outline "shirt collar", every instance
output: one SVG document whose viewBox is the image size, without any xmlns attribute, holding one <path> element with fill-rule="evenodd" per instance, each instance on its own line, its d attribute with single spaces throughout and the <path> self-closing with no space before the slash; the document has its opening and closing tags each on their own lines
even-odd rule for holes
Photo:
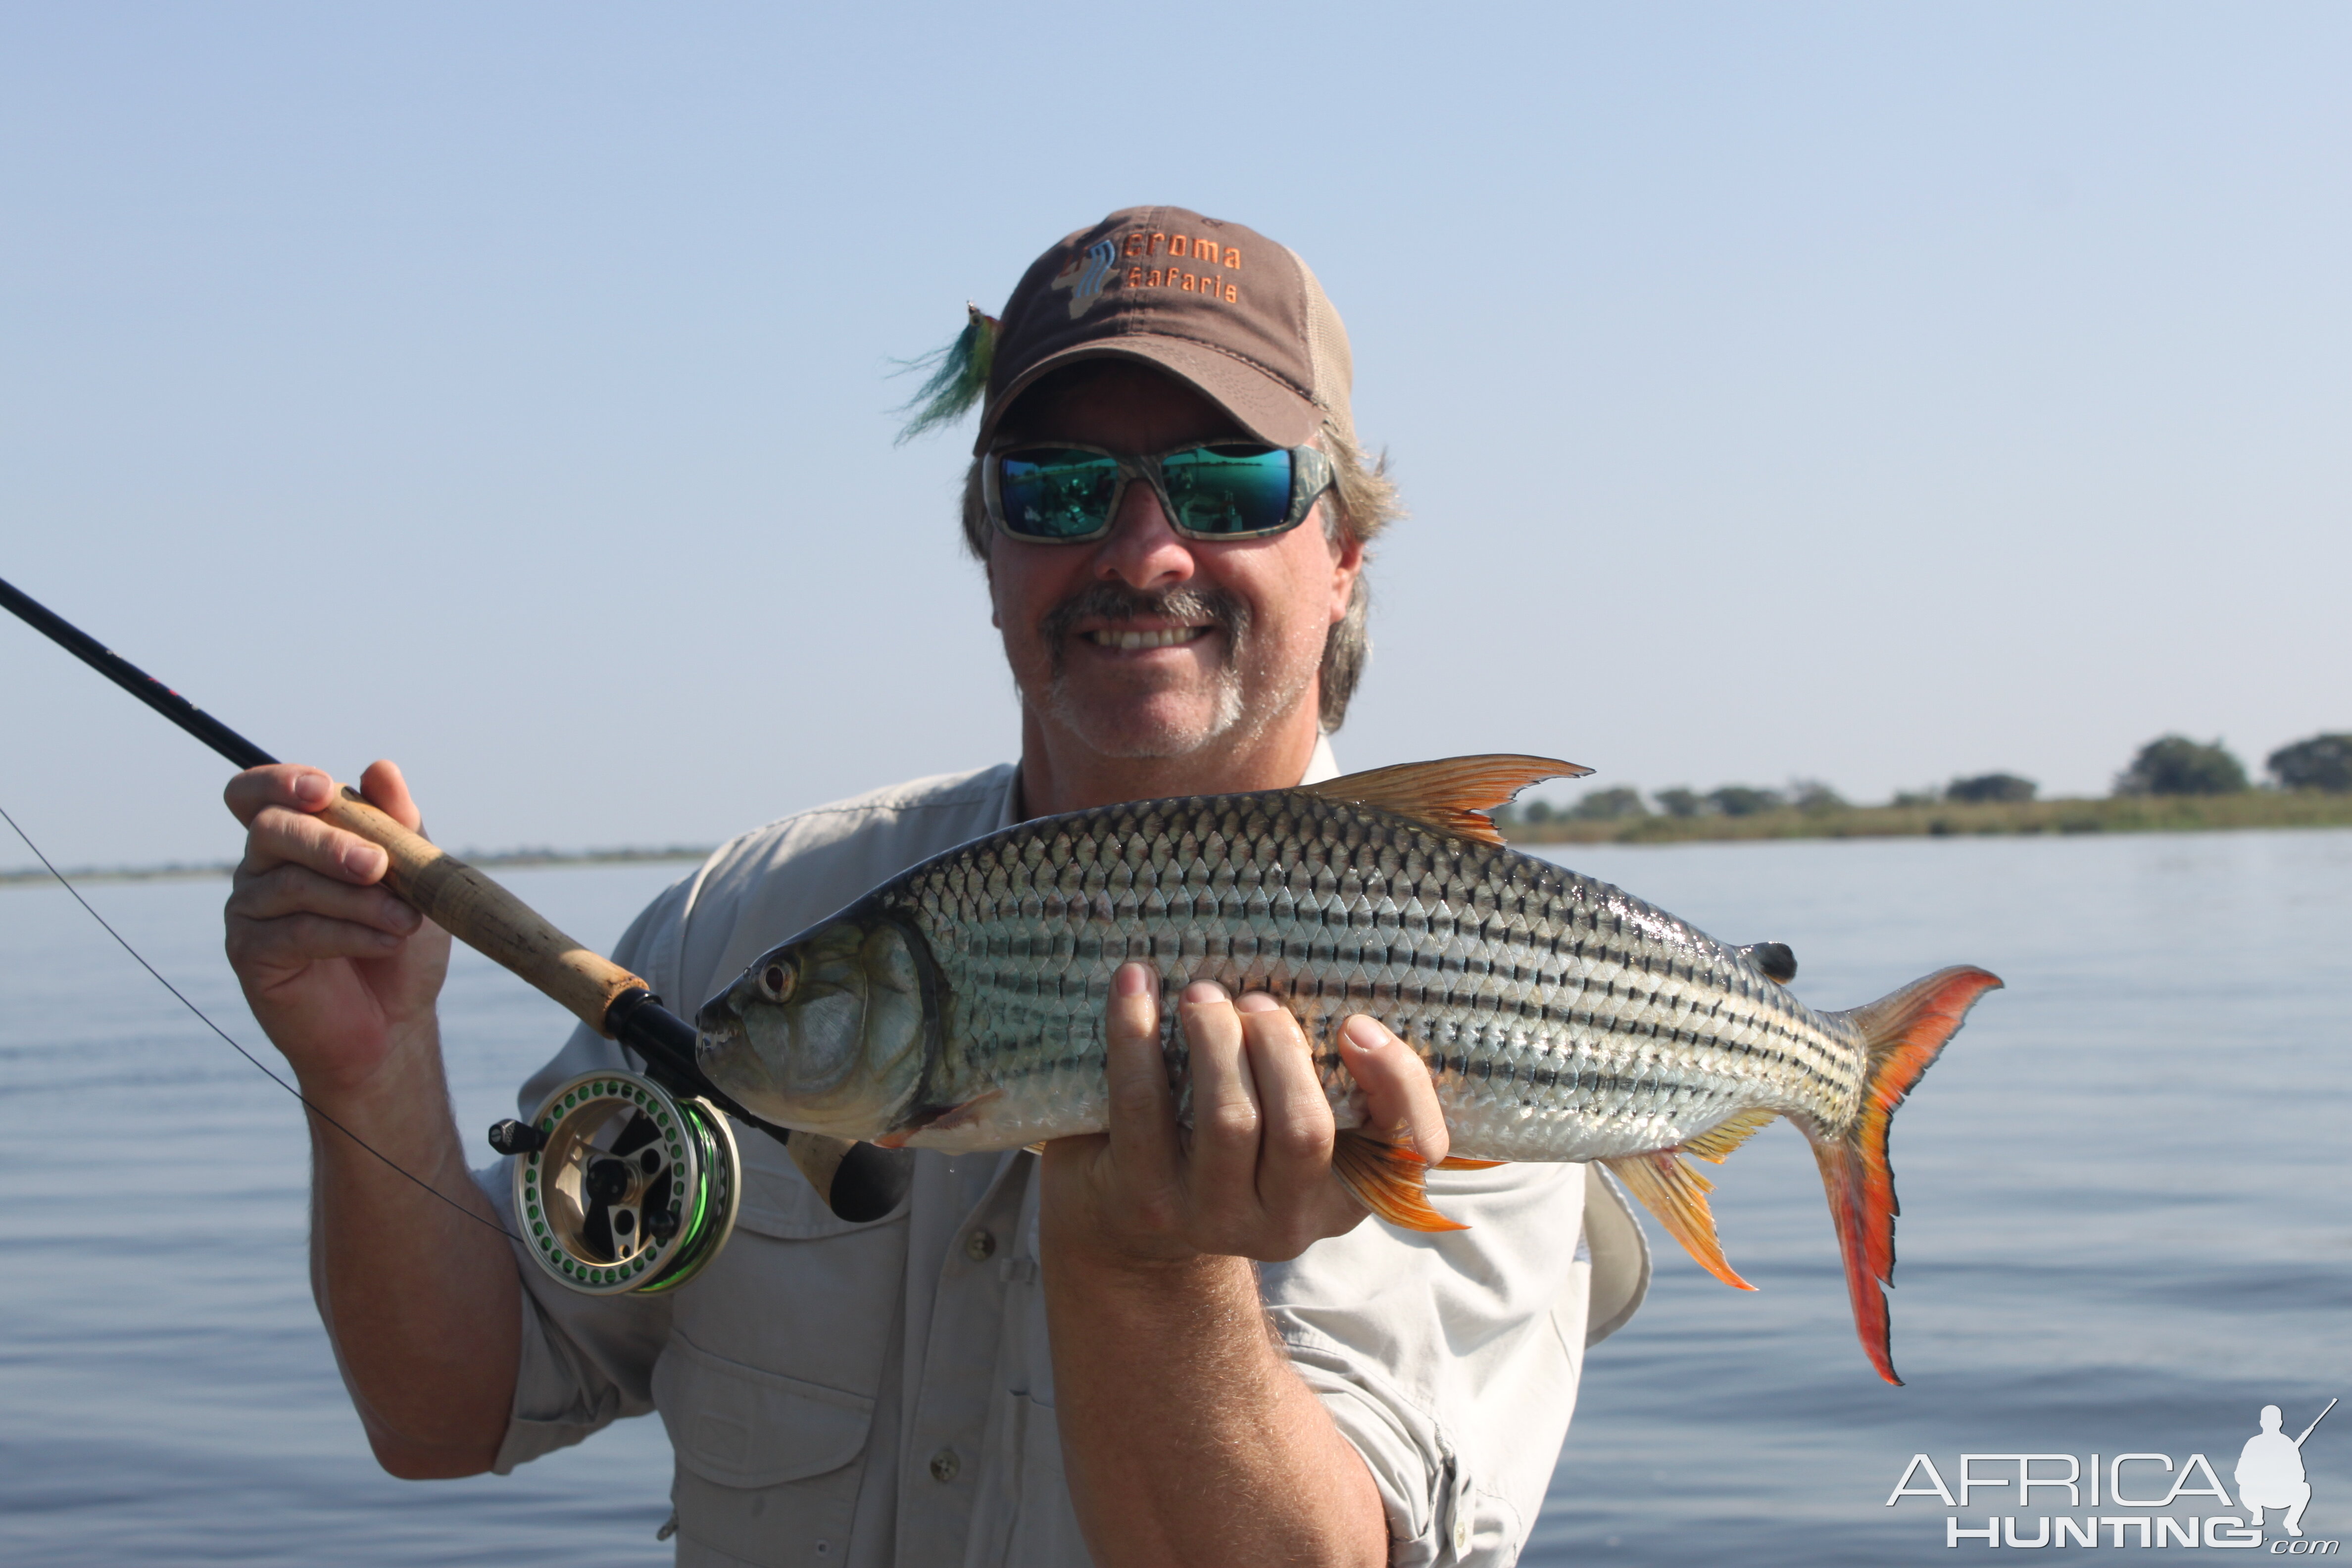
<svg viewBox="0 0 2352 1568">
<path fill-rule="evenodd" d="M 1339 776 L 1340 771 L 1326 733 L 1318 732 L 1315 747 L 1299 783 L 1303 784 L 1319 783 Z M 1018 763 L 1005 766 L 1000 788 L 996 828 L 1001 831 L 1017 825 L 1016 805 L 1018 795 Z"/>
</svg>

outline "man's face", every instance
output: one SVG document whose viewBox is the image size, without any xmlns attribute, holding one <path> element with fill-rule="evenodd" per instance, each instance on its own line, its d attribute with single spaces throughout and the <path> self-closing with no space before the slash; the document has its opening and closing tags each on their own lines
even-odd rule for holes
<svg viewBox="0 0 2352 1568">
<path fill-rule="evenodd" d="M 1181 757 L 1248 738 L 1317 698 L 1316 679 L 1328 628 L 1344 614 L 1360 563 L 1360 545 L 1326 538 L 1328 494 L 1301 525 L 1277 537 L 1225 543 L 1190 540 L 1172 531 L 1150 484 L 1130 481 L 1108 534 L 1083 544 L 1042 544 L 992 535 L 988 565 L 994 615 L 1023 701 L 1041 722 L 1105 758 Z M 1011 413 L 1003 430 L 1022 440 L 1066 440 L 1127 455 L 1158 454 L 1214 439 L 1252 439 L 1219 410 L 1182 384 L 1140 366 L 1111 363 L 1072 382 L 1033 389 Z"/>
</svg>

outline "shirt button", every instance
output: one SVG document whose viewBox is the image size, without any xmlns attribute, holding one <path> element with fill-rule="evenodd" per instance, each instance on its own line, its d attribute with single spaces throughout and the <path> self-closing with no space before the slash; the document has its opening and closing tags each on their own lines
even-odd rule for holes
<svg viewBox="0 0 2352 1568">
<path fill-rule="evenodd" d="M 1467 1514 L 1457 1509 L 1453 1529 L 1453 1543 L 1457 1553 L 1466 1553 L 1472 1542 L 1473 1531 L 1472 1522 Z"/>
<path fill-rule="evenodd" d="M 943 1483 L 951 1481 L 960 1470 L 960 1458 L 953 1449 L 943 1447 L 933 1455 L 929 1461 L 929 1471 L 935 1480 Z"/>
<path fill-rule="evenodd" d="M 982 1262 L 992 1257 L 997 1245 L 992 1233 L 985 1228 L 972 1230 L 965 1239 L 964 1249 L 969 1258 L 975 1262 Z"/>
</svg>

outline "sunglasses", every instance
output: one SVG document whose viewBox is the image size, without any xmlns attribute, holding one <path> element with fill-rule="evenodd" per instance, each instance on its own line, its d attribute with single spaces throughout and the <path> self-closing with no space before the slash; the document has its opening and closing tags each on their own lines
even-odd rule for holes
<svg viewBox="0 0 2352 1568">
<path fill-rule="evenodd" d="M 984 505 L 992 523 L 1010 537 L 1034 542 L 1083 542 L 1107 534 L 1129 481 L 1139 479 L 1150 486 L 1174 531 L 1202 542 L 1244 540 L 1273 536 L 1297 527 L 1335 479 L 1329 457 L 1310 447 L 1285 448 L 1244 442 L 1213 442 L 1152 456 L 1125 456 L 1071 443 L 1024 445 L 990 452 L 982 467 Z"/>
</svg>

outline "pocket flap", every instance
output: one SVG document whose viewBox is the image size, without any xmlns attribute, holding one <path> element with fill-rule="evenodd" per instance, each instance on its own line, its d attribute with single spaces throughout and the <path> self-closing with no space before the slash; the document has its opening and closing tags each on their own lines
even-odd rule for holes
<svg viewBox="0 0 2352 1568">
<path fill-rule="evenodd" d="M 737 1123 L 737 1142 L 741 1154 L 743 1186 L 737 1224 L 740 1228 L 783 1240 L 816 1240 L 897 1223 L 904 1217 L 908 1205 L 903 1201 L 887 1214 L 872 1221 L 851 1222 L 836 1217 L 792 1163 L 788 1152 L 772 1139 L 749 1131 Z"/>
<path fill-rule="evenodd" d="M 679 1461 L 707 1481 L 740 1488 L 763 1488 L 828 1473 L 856 1459 L 867 1442 L 874 1400 L 718 1357 L 675 1332 L 653 1372 L 653 1393 Z"/>
</svg>

